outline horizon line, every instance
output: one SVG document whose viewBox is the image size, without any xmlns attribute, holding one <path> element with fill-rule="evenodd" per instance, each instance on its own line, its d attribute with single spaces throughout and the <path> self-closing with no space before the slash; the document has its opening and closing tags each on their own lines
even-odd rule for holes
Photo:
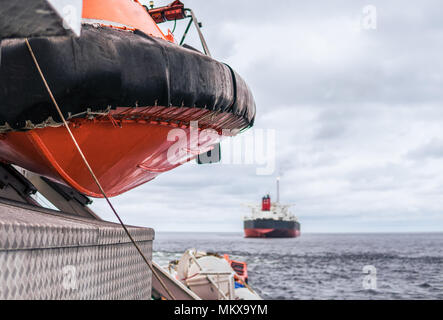
<svg viewBox="0 0 443 320">
<path fill-rule="evenodd" d="M 352 231 L 330 232 L 324 232 L 318 231 L 320 232 L 305 232 L 301 235 L 305 234 L 443 234 L 443 231 Z M 233 234 L 234 233 L 238 234 L 239 233 L 244 233 L 241 231 L 177 231 L 157 230 L 153 229 L 157 233 L 196 233 L 200 234 L 219 233 Z"/>
</svg>

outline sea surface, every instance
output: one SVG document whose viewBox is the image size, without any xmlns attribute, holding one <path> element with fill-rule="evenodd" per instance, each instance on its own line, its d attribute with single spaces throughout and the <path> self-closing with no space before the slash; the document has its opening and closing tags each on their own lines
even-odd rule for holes
<svg viewBox="0 0 443 320">
<path fill-rule="evenodd" d="M 154 260 L 163 266 L 167 266 L 169 261 L 179 259 L 185 250 L 195 248 L 201 251 L 216 252 L 220 254 L 230 254 L 233 259 L 248 262 L 249 284 L 265 299 L 291 300 L 295 299 L 366 299 L 443 299 L 443 233 L 431 234 L 304 234 L 298 239 L 245 239 L 241 233 L 164 233 L 158 232 L 154 244 Z"/>
</svg>

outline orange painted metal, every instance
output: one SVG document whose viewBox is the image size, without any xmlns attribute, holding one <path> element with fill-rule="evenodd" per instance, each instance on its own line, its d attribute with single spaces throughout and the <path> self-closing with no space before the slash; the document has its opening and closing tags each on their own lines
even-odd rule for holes
<svg viewBox="0 0 443 320">
<path fill-rule="evenodd" d="M 229 255 L 226 254 L 222 257 L 228 262 L 235 272 L 235 278 L 236 280 L 240 280 L 244 283 L 248 283 L 248 275 L 247 264 L 248 263 L 239 261 L 231 260 L 229 256 Z"/>
<path fill-rule="evenodd" d="M 145 8 L 136 0 L 88 0 L 84 0 L 82 18 L 103 21 L 102 25 L 113 26 L 112 23 L 117 23 L 115 27 L 120 28 L 122 27 L 117 25 L 123 25 L 132 28 L 138 29 L 149 35 L 169 41 L 173 41 L 173 37 L 164 34 L 151 17 Z"/>
<path fill-rule="evenodd" d="M 106 115 L 98 116 L 92 119 L 80 118 L 70 120 L 70 127 L 92 168 L 109 197 L 117 196 L 149 181 L 162 173 L 173 169 L 195 158 L 199 154 L 209 151 L 221 138 L 218 133 L 222 126 L 229 123 L 238 128 L 238 119 L 227 120 L 227 114 L 219 114 L 196 108 L 146 107 L 144 108 L 119 108 Z M 13 163 L 19 166 L 70 186 L 88 196 L 101 198 L 102 196 L 71 140 L 65 127 L 49 127 L 22 132 L 10 132 L 0 135 L 0 156 L 3 161 Z M 198 128 L 190 128 L 190 121 L 200 120 Z M 204 129 L 215 129 L 210 131 Z"/>
<path fill-rule="evenodd" d="M 168 21 L 172 21 L 184 19 L 186 18 L 185 10 L 184 5 L 181 1 L 177 0 L 166 6 L 151 9 L 148 11 L 151 16 L 156 23 L 162 23 Z"/>
</svg>

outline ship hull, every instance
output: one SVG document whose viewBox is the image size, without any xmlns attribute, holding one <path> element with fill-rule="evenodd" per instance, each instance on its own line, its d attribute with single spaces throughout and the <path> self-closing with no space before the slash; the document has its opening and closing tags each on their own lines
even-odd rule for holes
<svg viewBox="0 0 443 320">
<path fill-rule="evenodd" d="M 301 236 L 300 228 L 300 224 L 295 221 L 282 221 L 270 219 L 259 219 L 257 220 L 251 220 L 245 221 L 244 226 L 244 232 L 246 238 L 295 238 Z"/>
<path fill-rule="evenodd" d="M 248 238 L 295 238 L 299 236 L 300 236 L 300 231 L 296 230 L 288 229 L 245 229 L 245 237 Z"/>
</svg>

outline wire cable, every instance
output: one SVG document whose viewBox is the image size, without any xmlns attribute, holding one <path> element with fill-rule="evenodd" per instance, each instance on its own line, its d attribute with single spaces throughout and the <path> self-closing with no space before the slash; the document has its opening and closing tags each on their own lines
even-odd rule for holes
<svg viewBox="0 0 443 320">
<path fill-rule="evenodd" d="M 174 296 L 159 276 L 134 239 L 107 196 L 99 181 L 94 173 L 75 138 L 57 102 L 51 90 L 41 69 L 36 57 L 30 44 L 26 37 L 25 42 L 36 67 L 52 101 L 70 136 L 83 161 L 103 196 L 106 200 L 111 209 L 123 228 L 125 232 L 141 256 L 145 262 L 149 267 L 153 275 L 157 278 L 161 285 L 165 290 L 168 294 L 172 300 L 176 300 Z"/>
</svg>

